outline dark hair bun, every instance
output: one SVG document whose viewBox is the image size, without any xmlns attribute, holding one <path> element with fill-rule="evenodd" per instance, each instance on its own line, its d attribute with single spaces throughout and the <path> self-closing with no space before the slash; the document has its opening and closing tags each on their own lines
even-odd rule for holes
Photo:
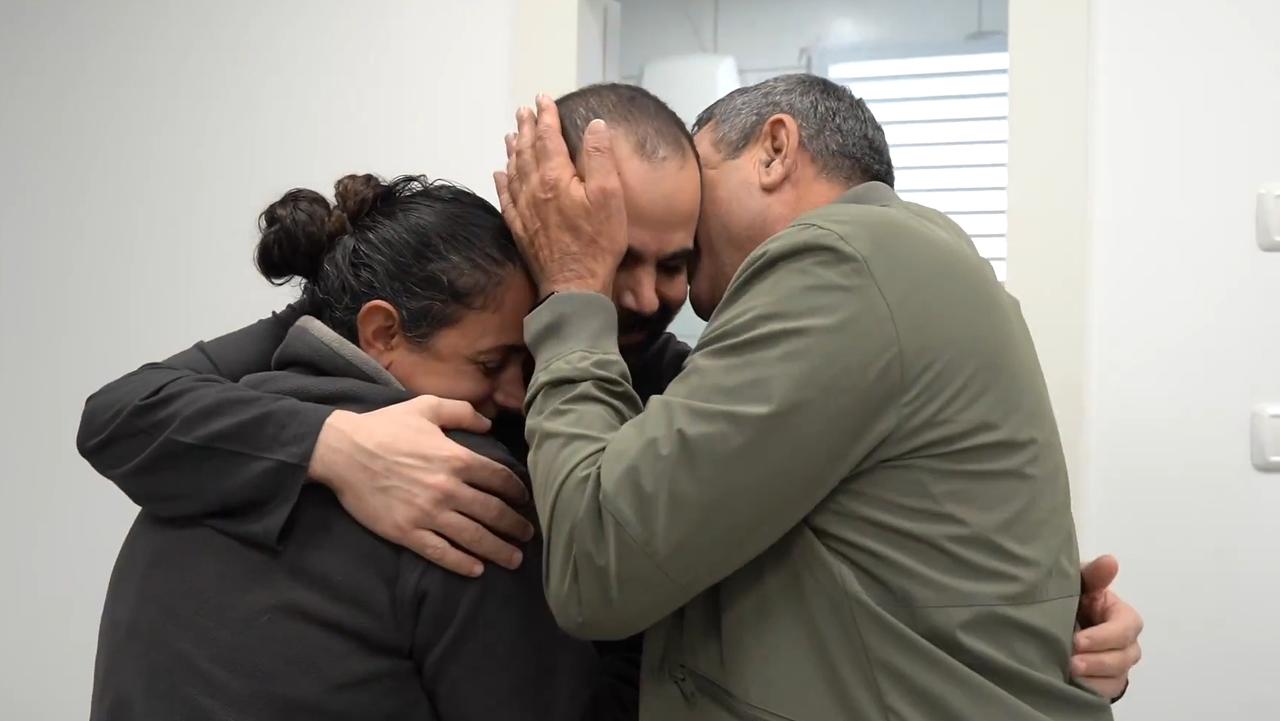
<svg viewBox="0 0 1280 721">
<path fill-rule="evenodd" d="M 256 264 L 261 274 L 274 284 L 284 284 L 297 276 L 311 283 L 315 280 L 336 240 L 351 232 L 353 224 L 363 217 L 381 200 L 387 188 L 376 175 L 346 175 L 335 183 L 336 208 L 320 194 L 308 189 L 293 189 L 268 207 L 259 217 L 260 240 L 256 252 Z"/>
<path fill-rule="evenodd" d="M 335 196 L 337 209 L 344 215 L 350 224 L 354 224 L 362 218 L 386 196 L 388 188 L 377 176 L 370 174 L 355 175 L 351 173 L 335 182 Z"/>
</svg>

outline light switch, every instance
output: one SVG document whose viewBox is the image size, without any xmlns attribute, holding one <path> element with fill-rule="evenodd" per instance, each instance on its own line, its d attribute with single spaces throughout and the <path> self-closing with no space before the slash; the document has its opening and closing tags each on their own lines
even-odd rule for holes
<svg viewBox="0 0 1280 721">
<path fill-rule="evenodd" d="M 1258 191 L 1256 216 L 1257 234 L 1257 241 L 1259 246 L 1263 251 L 1280 252 L 1280 182 L 1264 184 Z"/>
<path fill-rule="evenodd" d="M 1252 419 L 1252 461 L 1255 468 L 1265 472 L 1280 472 L 1280 404 L 1262 404 L 1254 408 Z"/>
</svg>

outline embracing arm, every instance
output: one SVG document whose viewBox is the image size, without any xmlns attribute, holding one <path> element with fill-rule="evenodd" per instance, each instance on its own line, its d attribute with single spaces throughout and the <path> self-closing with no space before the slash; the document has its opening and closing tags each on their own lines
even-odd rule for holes
<svg viewBox="0 0 1280 721">
<path fill-rule="evenodd" d="M 207 342 L 202 342 L 160 363 L 150 363 L 104 386 L 86 401 L 77 438 L 79 453 L 97 470 L 148 512 L 167 518 L 200 518 L 245 540 L 274 545 L 303 484 L 316 440 L 333 409 L 245 388 L 235 382 L 249 373 L 270 370 L 271 356 L 301 312 L 296 305 L 246 327 Z"/>
<path fill-rule="evenodd" d="M 681 375 L 642 410 L 616 348 L 616 313 L 606 297 L 581 292 L 555 295 L 528 318 L 525 335 L 538 361 L 527 404 L 534 495 L 546 538 L 545 591 L 560 624 L 579 636 L 614 639 L 644 629 L 750 561 L 797 524 L 886 437 L 894 421 L 899 379 L 896 339 L 888 310 L 863 262 L 844 241 L 825 230 L 801 226 L 776 237 L 748 259 Z"/>
<path fill-rule="evenodd" d="M 373 532 L 449 570 L 471 576 L 482 574 L 481 558 L 512 569 L 523 560 L 518 549 L 503 538 L 528 539 L 534 528 L 506 503 L 521 504 L 527 497 L 524 485 L 509 470 L 452 442 L 441 427 L 486 432 L 490 424 L 465 403 L 424 396 L 370 413 L 356 414 L 249 389 L 234 382 L 247 374 L 269 370 L 273 353 L 302 311 L 296 305 L 238 331 L 195 346 L 163 362 L 150 364 L 105 386 L 87 400 L 77 440 L 81 455 L 144 509 L 161 517 L 197 519 L 244 541 L 270 546 L 276 544 L 307 478 L 330 485 L 352 517 Z"/>
</svg>

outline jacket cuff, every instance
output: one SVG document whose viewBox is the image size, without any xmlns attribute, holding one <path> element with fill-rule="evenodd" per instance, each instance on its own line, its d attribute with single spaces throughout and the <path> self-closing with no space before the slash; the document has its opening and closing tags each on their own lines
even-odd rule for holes
<svg viewBox="0 0 1280 721">
<path fill-rule="evenodd" d="M 1126 685 L 1122 690 L 1119 695 L 1111 699 L 1110 701 L 1111 705 L 1116 703 L 1123 699 L 1129 689 L 1130 683 L 1126 680 Z"/>
<path fill-rule="evenodd" d="M 296 410 L 297 415 L 292 424 L 283 431 L 280 458 L 291 470 L 279 469 L 279 478 L 283 483 L 271 497 L 265 501 L 258 514 L 246 519 L 244 534 L 256 539 L 267 547 L 277 549 L 283 548 L 285 530 L 300 497 L 303 488 L 309 481 L 307 473 L 317 440 L 325 422 L 336 408 L 303 401 Z"/>
<path fill-rule="evenodd" d="M 527 316 L 524 322 L 525 340 L 537 366 L 542 367 L 571 352 L 582 350 L 592 352 L 618 354 L 617 333 L 617 311 L 611 300 L 604 295 L 587 292 L 563 292 L 553 294 Z"/>
</svg>

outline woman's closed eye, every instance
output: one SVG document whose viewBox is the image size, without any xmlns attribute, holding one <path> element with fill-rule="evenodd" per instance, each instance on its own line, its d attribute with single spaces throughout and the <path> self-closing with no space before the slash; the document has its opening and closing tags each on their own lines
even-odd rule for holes
<svg viewBox="0 0 1280 721">
<path fill-rule="evenodd" d="M 506 359 L 500 357 L 496 358 L 481 358 L 473 360 L 486 377 L 492 378 L 498 376 L 506 366 Z"/>
<path fill-rule="evenodd" d="M 525 349 L 521 346 L 506 346 L 477 355 L 472 360 L 486 377 L 494 378 L 500 375 L 513 364 L 522 365 L 526 354 Z"/>
</svg>

